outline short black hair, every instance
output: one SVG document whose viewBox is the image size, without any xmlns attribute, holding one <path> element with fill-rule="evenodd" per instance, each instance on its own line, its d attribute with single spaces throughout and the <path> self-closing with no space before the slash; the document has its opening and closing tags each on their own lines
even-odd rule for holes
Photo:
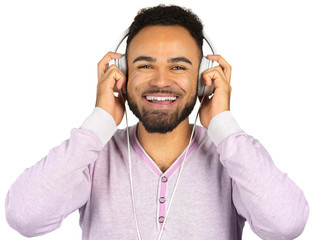
<svg viewBox="0 0 313 240">
<path fill-rule="evenodd" d="M 126 51 L 127 52 L 129 44 L 136 35 L 142 29 L 147 26 L 161 25 L 165 26 L 169 26 L 178 25 L 183 27 L 188 30 L 191 35 L 195 40 L 199 48 L 202 57 L 203 53 L 202 49 L 203 43 L 203 25 L 199 17 L 190 10 L 179 6 L 173 5 L 166 6 L 162 4 L 157 6 L 148 8 L 144 8 L 140 10 L 135 17 L 129 29 Z"/>
</svg>

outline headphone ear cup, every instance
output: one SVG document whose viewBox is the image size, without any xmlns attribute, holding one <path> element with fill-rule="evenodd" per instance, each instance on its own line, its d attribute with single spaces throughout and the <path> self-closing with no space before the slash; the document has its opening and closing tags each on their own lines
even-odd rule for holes
<svg viewBox="0 0 313 240">
<path fill-rule="evenodd" d="M 210 68 L 211 62 L 211 61 L 204 56 L 203 56 L 199 67 L 198 80 L 198 84 L 197 82 L 198 88 L 198 96 L 209 96 L 213 93 L 215 88 L 214 83 L 209 87 L 204 85 L 203 83 L 202 74 L 205 71 Z"/>
<path fill-rule="evenodd" d="M 114 59 L 114 63 L 126 76 L 127 74 L 127 65 L 125 53 L 121 58 L 117 59 Z"/>
<path fill-rule="evenodd" d="M 126 77 L 127 77 L 127 65 L 125 53 L 121 58 L 117 59 L 114 59 L 114 63 L 116 66 L 118 68 L 123 72 Z M 117 92 L 119 91 L 114 87 L 115 88 L 114 91 Z M 126 91 L 122 90 L 125 95 L 126 93 Z"/>
</svg>

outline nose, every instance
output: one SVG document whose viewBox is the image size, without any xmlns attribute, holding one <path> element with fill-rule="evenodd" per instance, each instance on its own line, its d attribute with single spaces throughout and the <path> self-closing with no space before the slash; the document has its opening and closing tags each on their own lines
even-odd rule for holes
<svg viewBox="0 0 313 240">
<path fill-rule="evenodd" d="M 169 87 L 172 83 L 173 82 L 170 77 L 169 74 L 165 70 L 159 69 L 157 72 L 156 70 L 150 82 L 150 85 L 160 88 Z"/>
</svg>

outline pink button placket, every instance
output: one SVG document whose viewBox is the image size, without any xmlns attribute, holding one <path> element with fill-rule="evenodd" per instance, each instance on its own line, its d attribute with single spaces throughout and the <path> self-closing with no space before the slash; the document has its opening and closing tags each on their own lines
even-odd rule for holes
<svg viewBox="0 0 313 240">
<path fill-rule="evenodd" d="M 168 178 L 166 176 L 162 176 L 160 179 L 161 183 L 159 184 L 161 185 L 159 197 L 159 216 L 158 221 L 159 219 L 160 229 L 161 229 L 165 218 L 166 212 L 166 202 L 165 204 L 166 194 Z M 165 231 L 165 226 L 164 229 Z"/>
</svg>

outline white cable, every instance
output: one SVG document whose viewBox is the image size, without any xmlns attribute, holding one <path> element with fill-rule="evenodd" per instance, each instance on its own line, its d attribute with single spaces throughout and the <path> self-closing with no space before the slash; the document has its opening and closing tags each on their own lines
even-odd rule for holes
<svg viewBox="0 0 313 240">
<path fill-rule="evenodd" d="M 187 152 L 188 153 L 195 130 L 196 124 L 197 119 L 199 115 L 199 111 L 203 101 L 205 97 L 206 96 L 203 96 L 200 103 L 199 109 L 196 116 L 192 131 L 191 136 L 189 142 L 189 143 L 185 152 L 184 158 L 182 163 L 180 169 L 176 182 L 174 188 L 169 204 L 164 220 L 162 227 L 159 233 L 158 240 L 160 240 L 162 236 L 167 218 L 173 201 L 175 193 L 176 193 L 177 187 L 181 176 L 182 170 L 184 166 L 185 160 L 187 156 Z"/>
<path fill-rule="evenodd" d="M 125 105 L 125 109 L 126 127 L 127 136 L 128 154 L 129 174 L 130 178 L 130 185 L 131 191 L 132 203 L 133 211 L 135 219 L 136 228 L 138 239 L 139 240 L 141 240 L 142 239 L 140 234 L 138 222 L 137 217 L 135 202 L 133 185 L 132 170 L 132 164 L 130 150 L 129 132 L 128 121 L 126 107 Z M 123 96 L 121 92 L 118 94 L 120 94 L 124 102 L 125 102 Z"/>
</svg>

